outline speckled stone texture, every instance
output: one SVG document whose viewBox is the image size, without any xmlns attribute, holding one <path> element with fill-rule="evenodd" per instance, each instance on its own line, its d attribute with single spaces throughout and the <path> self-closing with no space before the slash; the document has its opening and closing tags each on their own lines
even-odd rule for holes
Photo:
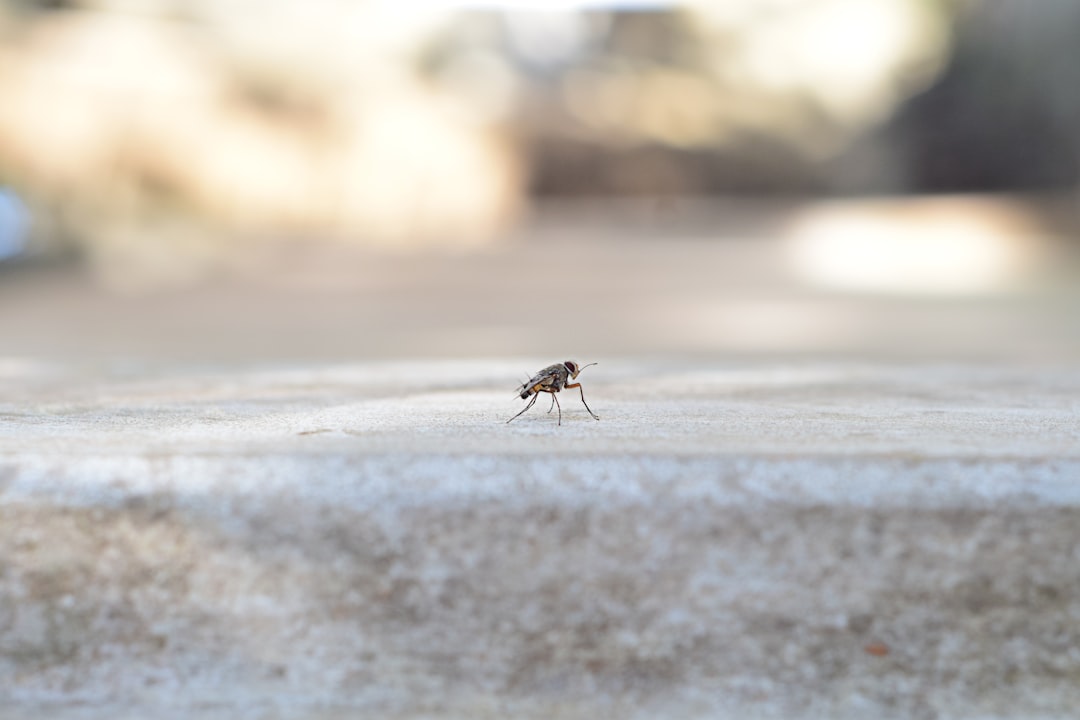
<svg viewBox="0 0 1080 720">
<path fill-rule="evenodd" d="M 955 365 L 657 363 L 606 359 L 580 376 L 599 423 L 564 393 L 562 428 L 541 404 L 508 426 L 521 403 L 510 393 L 521 372 L 547 363 L 541 360 L 433 362 L 204 370 L 6 363 L 0 383 L 0 719 L 31 717 L 490 718 L 1027 718 L 1071 716 L 1080 705 L 1080 375 L 1073 369 Z"/>
</svg>

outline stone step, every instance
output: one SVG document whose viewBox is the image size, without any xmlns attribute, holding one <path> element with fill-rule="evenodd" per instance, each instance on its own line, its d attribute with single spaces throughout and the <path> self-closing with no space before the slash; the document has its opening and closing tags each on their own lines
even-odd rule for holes
<svg viewBox="0 0 1080 720">
<path fill-rule="evenodd" d="M 407 363 L 201 370 L 9 365 L 0 378 L 0 694 L 0 717 L 272 717 L 651 718 L 1062 717 L 1080 707 L 1080 374 L 1070 368 L 829 363 L 750 365 L 605 360 L 580 376 L 596 423 L 570 391 L 562 393 L 562 424 L 540 404 L 508 425 L 522 403 L 510 393 L 519 374 L 546 361 Z"/>
</svg>

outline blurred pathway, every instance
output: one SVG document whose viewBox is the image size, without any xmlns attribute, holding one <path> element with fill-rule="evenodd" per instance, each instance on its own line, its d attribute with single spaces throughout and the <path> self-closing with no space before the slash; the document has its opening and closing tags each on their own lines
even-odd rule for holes
<svg viewBox="0 0 1080 720">
<path fill-rule="evenodd" d="M 228 258 L 196 285 L 138 293 L 108 292 L 75 266 L 0 266 L 0 357 L 67 360 L 123 358 L 168 363 L 351 361 L 368 359 L 548 356 L 600 359 L 617 355 L 680 358 L 851 356 L 886 360 L 993 360 L 1060 363 L 1080 362 L 1080 257 L 1068 244 L 1000 234 L 992 222 L 970 207 L 910 211 L 900 208 L 764 205 L 746 202 L 657 217 L 633 205 L 588 205 L 572 212 L 549 210 L 516 235 L 489 247 L 458 251 L 372 252 L 324 243 L 257 244 Z M 927 242 L 927 233 L 943 224 L 959 244 Z M 919 290 L 923 274 L 945 289 Z M 857 287 L 873 278 L 885 284 L 880 291 Z M 969 279 L 962 276 L 968 264 L 980 266 Z"/>
</svg>

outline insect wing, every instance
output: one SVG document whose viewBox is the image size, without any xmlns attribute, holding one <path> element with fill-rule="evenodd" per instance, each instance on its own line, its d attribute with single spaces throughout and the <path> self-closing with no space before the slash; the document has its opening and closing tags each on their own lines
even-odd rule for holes
<svg viewBox="0 0 1080 720">
<path fill-rule="evenodd" d="M 525 393 L 526 396 L 540 392 L 553 387 L 557 388 L 560 387 L 560 370 L 564 370 L 561 365 L 553 365 L 545 368 L 539 372 L 518 388 L 518 393 Z"/>
<path fill-rule="evenodd" d="M 542 376 L 538 373 L 524 383 L 518 386 L 515 391 L 515 395 L 525 398 L 537 392 L 538 391 L 537 387 L 542 381 Z"/>
<path fill-rule="evenodd" d="M 530 379 L 528 386 L 531 393 L 540 392 L 552 386 L 556 381 L 555 375 L 549 371 L 551 369 L 545 369 Z"/>
</svg>

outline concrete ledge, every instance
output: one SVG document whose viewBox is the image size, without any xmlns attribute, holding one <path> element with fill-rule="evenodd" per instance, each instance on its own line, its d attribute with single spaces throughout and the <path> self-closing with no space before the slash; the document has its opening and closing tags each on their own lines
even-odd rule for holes
<svg viewBox="0 0 1080 720">
<path fill-rule="evenodd" d="M 562 428 L 540 409 L 507 426 L 514 403 L 485 387 L 489 378 L 513 374 L 501 363 L 429 364 L 186 374 L 31 367 L 9 372 L 0 414 L 0 656 L 0 718 L 58 716 L 295 717 L 688 717 L 1061 717 L 1080 707 L 1080 374 L 1068 370 L 848 365 L 657 369 L 642 363 L 612 363 L 585 385 L 599 424 L 565 400 Z"/>
</svg>

